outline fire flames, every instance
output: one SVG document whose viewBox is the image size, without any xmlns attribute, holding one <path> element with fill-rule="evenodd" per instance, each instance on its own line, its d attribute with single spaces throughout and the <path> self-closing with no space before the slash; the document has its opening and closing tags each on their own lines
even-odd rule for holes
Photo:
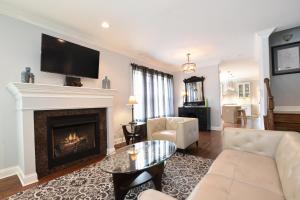
<svg viewBox="0 0 300 200">
<path fill-rule="evenodd" d="M 69 137 L 65 137 L 67 138 L 65 139 L 67 143 L 72 143 L 80 141 L 80 139 L 77 134 L 76 132 L 72 133 L 71 133 L 67 136 Z"/>
</svg>

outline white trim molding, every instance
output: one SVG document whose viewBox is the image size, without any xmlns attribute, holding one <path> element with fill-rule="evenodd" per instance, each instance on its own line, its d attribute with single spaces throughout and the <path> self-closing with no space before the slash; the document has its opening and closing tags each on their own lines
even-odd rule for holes
<svg viewBox="0 0 300 200">
<path fill-rule="evenodd" d="M 109 153 L 114 152 L 114 143 L 113 122 L 112 117 L 114 96 L 117 90 L 108 90 L 96 88 L 73 87 L 41 84 L 10 83 L 6 86 L 10 92 L 16 99 L 17 128 L 18 148 L 18 170 L 14 169 L 14 170 L 19 177 L 22 185 L 27 185 L 36 182 L 37 178 L 35 162 L 34 124 L 34 112 L 40 110 L 76 109 L 97 108 L 107 108 L 107 152 Z M 13 171 L 13 169 L 10 171 L 8 170 L 7 174 Z"/>
<path fill-rule="evenodd" d="M 123 137 L 118 137 L 120 138 L 115 138 L 114 140 L 114 144 L 119 144 L 125 142 L 125 138 Z"/>
<path fill-rule="evenodd" d="M 300 106 L 275 106 L 274 111 L 275 112 L 280 112 L 295 113 L 299 113 L 300 111 Z"/>
<path fill-rule="evenodd" d="M 11 167 L 3 169 L 0 170 L 0 179 L 3 179 L 12 176 L 17 175 L 23 187 L 24 186 L 37 182 L 37 174 L 35 173 L 25 175 L 19 166 L 14 166 L 12 167 Z"/>
<path fill-rule="evenodd" d="M 23 187 L 24 186 L 29 185 L 33 183 L 37 182 L 38 179 L 37 174 L 38 173 L 34 173 L 25 175 L 19 166 L 18 168 L 17 166 L 17 170 L 16 173 Z"/>
<path fill-rule="evenodd" d="M 1 179 L 15 175 L 17 175 L 18 171 L 18 166 L 12 166 L 14 167 L 5 168 L 0 170 L 0 179 Z"/>
<path fill-rule="evenodd" d="M 211 130 L 220 131 L 222 130 L 222 127 L 220 126 L 211 126 Z"/>
</svg>

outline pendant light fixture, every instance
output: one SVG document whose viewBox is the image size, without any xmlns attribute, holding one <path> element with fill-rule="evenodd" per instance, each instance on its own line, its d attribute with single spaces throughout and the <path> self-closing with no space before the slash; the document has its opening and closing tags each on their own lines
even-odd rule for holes
<svg viewBox="0 0 300 200">
<path fill-rule="evenodd" d="M 190 60 L 190 53 L 188 53 L 187 56 L 187 63 L 183 64 L 182 67 L 182 71 L 185 73 L 190 73 L 195 72 L 196 68 L 196 64 L 195 63 L 191 63 Z"/>
</svg>

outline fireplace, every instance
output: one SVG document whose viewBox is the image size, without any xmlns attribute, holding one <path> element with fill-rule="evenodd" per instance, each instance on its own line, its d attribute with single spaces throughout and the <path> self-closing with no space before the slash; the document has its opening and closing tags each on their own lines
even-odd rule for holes
<svg viewBox="0 0 300 200">
<path fill-rule="evenodd" d="M 79 163 L 88 162 L 92 159 L 99 159 L 104 157 L 107 152 L 107 131 L 106 108 L 94 108 L 90 109 L 78 109 L 54 110 L 34 111 L 34 125 L 36 169 L 38 178 L 44 177 L 52 173 Z"/>
<path fill-rule="evenodd" d="M 91 155 L 99 153 L 99 120 L 97 114 L 89 114 L 85 115 L 62 116 L 56 117 L 48 117 L 47 121 L 48 137 L 48 165 L 50 169 L 56 166 L 70 162 Z"/>
</svg>

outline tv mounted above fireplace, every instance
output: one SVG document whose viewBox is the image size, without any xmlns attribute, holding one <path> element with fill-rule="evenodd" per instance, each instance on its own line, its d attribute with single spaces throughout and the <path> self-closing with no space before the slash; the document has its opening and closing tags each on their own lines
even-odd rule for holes
<svg viewBox="0 0 300 200">
<path fill-rule="evenodd" d="M 72 43 L 59 38 L 53 37 L 42 33 L 41 61 L 41 71 L 48 72 L 57 73 L 72 76 L 77 76 L 84 77 L 93 78 L 97 79 L 99 71 L 99 63 L 100 51 L 95 50 Z"/>
</svg>

